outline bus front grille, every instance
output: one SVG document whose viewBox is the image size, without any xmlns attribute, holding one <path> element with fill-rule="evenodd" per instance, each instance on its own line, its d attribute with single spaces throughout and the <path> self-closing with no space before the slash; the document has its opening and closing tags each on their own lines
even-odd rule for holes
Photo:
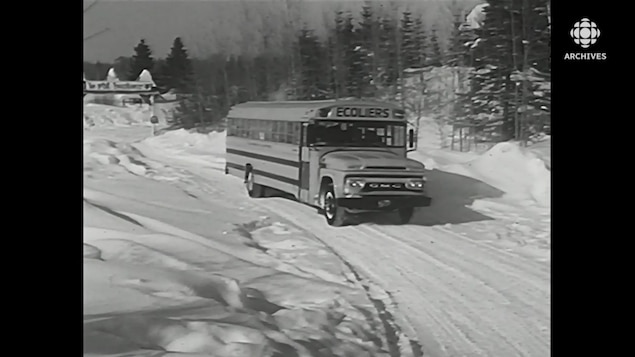
<svg viewBox="0 0 635 357">
<path fill-rule="evenodd" d="M 387 191 L 410 191 L 406 188 L 404 183 L 394 182 L 371 182 L 367 183 L 361 191 L 364 192 Z"/>
</svg>

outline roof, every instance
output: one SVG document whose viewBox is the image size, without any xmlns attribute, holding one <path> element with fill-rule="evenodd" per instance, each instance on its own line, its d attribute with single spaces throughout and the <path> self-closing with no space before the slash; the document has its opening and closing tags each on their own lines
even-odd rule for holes
<svg viewBox="0 0 635 357">
<path fill-rule="evenodd" d="M 350 99 L 341 99 L 337 100 L 298 101 L 290 101 L 246 102 L 233 106 L 227 117 L 251 119 L 263 119 L 289 121 L 295 121 L 312 117 L 314 112 L 318 109 L 339 106 L 374 106 L 389 107 L 395 109 L 400 109 L 399 105 L 392 103 L 372 100 Z"/>
</svg>

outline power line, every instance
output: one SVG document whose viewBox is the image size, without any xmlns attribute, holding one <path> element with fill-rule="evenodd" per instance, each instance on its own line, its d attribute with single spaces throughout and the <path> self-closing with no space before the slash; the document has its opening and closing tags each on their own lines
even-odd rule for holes
<svg viewBox="0 0 635 357">
<path fill-rule="evenodd" d="M 109 28 L 106 28 L 99 31 L 84 38 L 83 41 L 85 41 L 89 40 L 106 32 L 110 30 Z M 84 16 L 90 9 L 91 9 L 96 5 L 98 4 L 99 0 L 94 0 L 93 2 L 86 7 L 83 11 Z"/>
<path fill-rule="evenodd" d="M 106 28 L 102 30 L 95 33 L 84 38 L 83 41 L 86 41 L 102 34 L 110 30 L 109 28 Z"/>
<path fill-rule="evenodd" d="M 88 7 L 83 10 L 84 15 L 85 14 L 93 7 L 99 2 L 99 0 L 95 0 L 89 5 L 88 6 Z"/>
</svg>

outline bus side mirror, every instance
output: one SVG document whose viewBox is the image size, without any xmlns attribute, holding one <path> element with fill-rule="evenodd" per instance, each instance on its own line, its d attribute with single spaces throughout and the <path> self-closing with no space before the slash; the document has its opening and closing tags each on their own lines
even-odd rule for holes
<svg viewBox="0 0 635 357">
<path fill-rule="evenodd" d="M 414 148 L 415 146 L 414 129 L 410 129 L 408 133 L 409 147 L 410 148 Z"/>
</svg>

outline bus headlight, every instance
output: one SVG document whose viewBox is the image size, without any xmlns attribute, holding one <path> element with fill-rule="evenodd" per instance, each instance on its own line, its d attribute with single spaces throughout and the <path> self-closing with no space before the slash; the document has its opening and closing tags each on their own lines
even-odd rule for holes
<svg viewBox="0 0 635 357">
<path fill-rule="evenodd" d="M 422 179 L 414 179 L 407 181 L 405 185 L 406 187 L 407 188 L 411 190 L 422 190 L 425 182 L 425 178 L 420 178 Z"/>
<path fill-rule="evenodd" d="M 359 192 L 362 188 L 363 189 L 366 183 L 365 181 L 361 179 L 351 178 L 347 178 L 345 181 L 344 192 L 347 194 Z"/>
</svg>

